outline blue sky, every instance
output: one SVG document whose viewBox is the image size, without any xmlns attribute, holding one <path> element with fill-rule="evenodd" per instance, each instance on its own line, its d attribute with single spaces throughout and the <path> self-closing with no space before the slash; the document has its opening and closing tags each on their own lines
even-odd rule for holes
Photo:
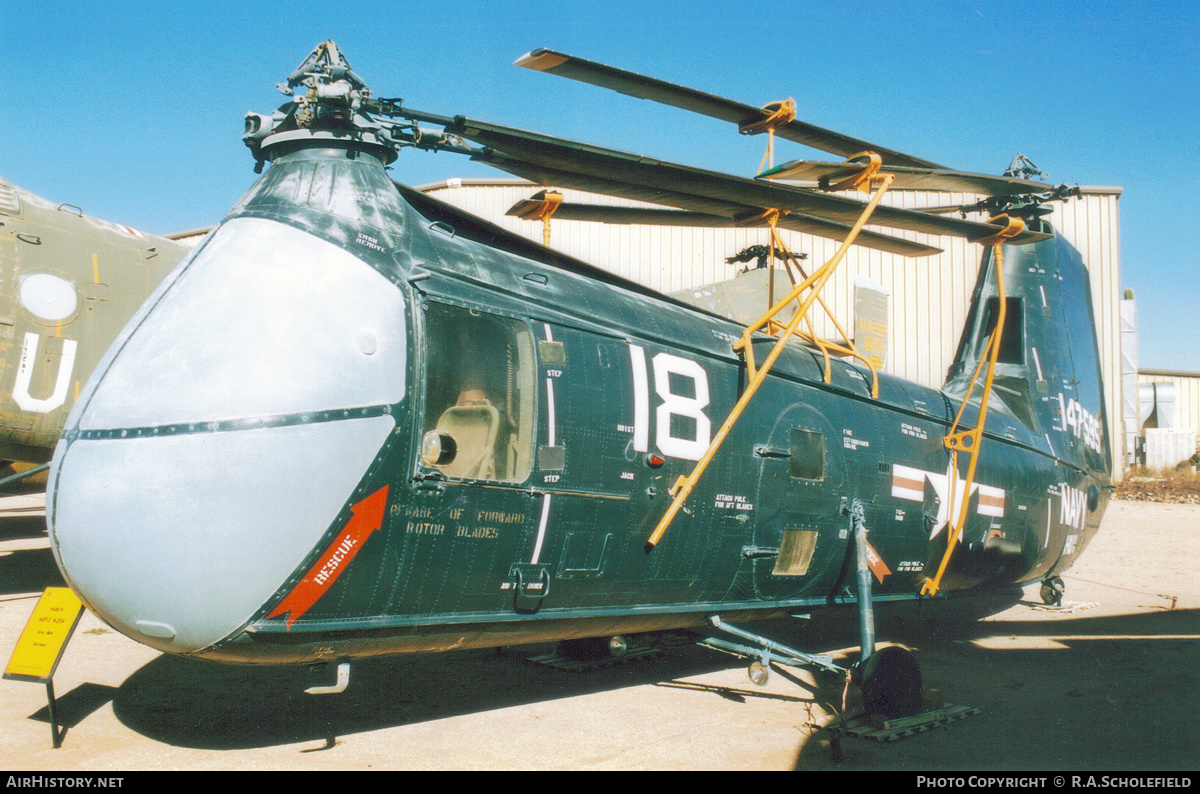
<svg viewBox="0 0 1200 794">
<path fill-rule="evenodd" d="M 802 119 L 965 170 L 999 173 L 1019 150 L 1057 182 L 1120 187 L 1122 283 L 1139 298 L 1142 366 L 1200 371 L 1200 255 L 1200 11 L 1195 3 L 1027 2 L 993 3 L 913 2 L 524 2 L 363 2 L 111 3 L 5 0 L 0 5 L 0 39 L 8 56 L 0 96 L 0 175 L 50 199 L 80 205 L 90 214 L 162 234 L 217 221 L 253 181 L 252 161 L 240 138 L 246 111 L 269 112 L 284 100 L 273 88 L 323 39 L 332 37 L 378 96 L 400 96 L 412 107 L 447 115 L 462 114 L 719 170 L 752 174 L 762 155 L 762 140 L 738 137 L 725 124 L 515 67 L 512 60 L 535 47 L 549 47 L 756 104 L 794 96 Z M 392 169 L 394 177 L 410 184 L 499 173 L 452 155 L 405 152 Z M 776 161 L 817 154 L 783 141 Z"/>
</svg>

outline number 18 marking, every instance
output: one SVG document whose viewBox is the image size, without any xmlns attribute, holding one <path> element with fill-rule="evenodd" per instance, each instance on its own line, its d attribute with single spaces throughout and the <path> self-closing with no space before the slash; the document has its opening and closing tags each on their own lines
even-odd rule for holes
<svg viewBox="0 0 1200 794">
<path fill-rule="evenodd" d="M 698 461 L 710 444 L 711 437 L 711 423 L 704 410 L 708 406 L 710 398 L 707 374 L 701 365 L 692 360 L 663 352 L 655 355 L 652 359 L 656 393 L 662 402 L 656 409 L 656 447 L 666 456 Z M 633 450 L 647 453 L 649 436 L 649 392 L 645 351 L 642 347 L 630 344 L 633 379 L 634 403 Z M 671 420 L 674 415 L 695 421 L 695 434 L 693 438 L 681 438 L 672 434 Z M 671 392 L 670 379 L 671 374 L 692 380 L 694 387 L 694 396 L 685 396 Z"/>
</svg>

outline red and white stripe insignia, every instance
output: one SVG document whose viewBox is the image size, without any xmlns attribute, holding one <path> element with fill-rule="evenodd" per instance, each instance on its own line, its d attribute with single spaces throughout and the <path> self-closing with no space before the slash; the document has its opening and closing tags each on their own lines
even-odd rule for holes
<svg viewBox="0 0 1200 794">
<path fill-rule="evenodd" d="M 923 501 L 926 473 L 923 471 L 899 465 L 893 465 L 892 496 L 898 498 L 914 501 Z"/>
<path fill-rule="evenodd" d="M 1005 490 L 990 486 L 978 485 L 978 514 L 1000 518 L 1004 516 Z"/>
<path fill-rule="evenodd" d="M 893 465 L 891 495 L 895 498 L 919 502 L 924 501 L 926 481 L 932 483 L 939 497 L 946 498 L 948 489 L 948 474 L 934 473 L 900 465 Z M 973 484 L 971 494 L 978 494 L 978 514 L 999 518 L 1004 517 L 1005 489 L 979 484 Z M 960 496 L 965 485 L 963 480 L 957 479 L 954 492 Z"/>
</svg>

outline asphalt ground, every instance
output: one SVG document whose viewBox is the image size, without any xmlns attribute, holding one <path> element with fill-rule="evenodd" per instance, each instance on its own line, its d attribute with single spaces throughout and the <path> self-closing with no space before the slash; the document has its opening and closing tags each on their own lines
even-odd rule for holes
<svg viewBox="0 0 1200 794">
<path fill-rule="evenodd" d="M 836 676 L 784 669 L 775 671 L 763 688 L 749 682 L 744 661 L 695 646 L 687 637 L 671 636 L 656 655 L 587 673 L 567 672 L 527 660 L 551 648 L 543 646 L 386 658 L 355 663 L 346 692 L 313 697 L 304 688 L 334 682 L 332 669 L 227 666 L 164 656 L 113 631 L 88 612 L 83 616 L 53 679 L 66 732 L 61 748 L 53 750 L 43 685 L 7 680 L 0 682 L 0 769 L 108 773 L 139 770 L 823 770 L 1096 770 L 1195 769 L 1200 737 L 1197 671 L 1200 667 L 1200 506 L 1112 502 L 1097 539 L 1067 576 L 1066 611 L 1042 610 L 1036 587 L 952 610 L 883 610 L 878 617 L 879 642 L 909 647 L 921 662 L 924 680 L 948 702 L 980 710 L 962 721 L 886 743 L 846 737 L 837 756 L 822 725 L 844 707 L 845 686 Z M 0 501 L 0 649 L 6 661 L 43 587 L 61 585 L 35 502 Z M 849 609 L 836 616 L 754 623 L 753 628 L 777 640 L 849 663 L 856 659 L 856 615 Z"/>
</svg>

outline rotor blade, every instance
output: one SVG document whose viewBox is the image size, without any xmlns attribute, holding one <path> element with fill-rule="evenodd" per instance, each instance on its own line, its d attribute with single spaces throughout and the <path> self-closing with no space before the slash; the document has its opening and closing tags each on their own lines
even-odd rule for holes
<svg viewBox="0 0 1200 794">
<path fill-rule="evenodd" d="M 477 142 L 511 159 L 561 172 L 630 186 L 649 195 L 641 200 L 700 211 L 714 211 L 708 207 L 684 206 L 676 201 L 656 199 L 648 196 L 667 193 L 764 209 L 776 209 L 853 225 L 863 212 L 863 203 L 852 199 L 807 189 L 710 171 L 473 120 L 459 116 L 447 128 L 448 132 Z M 878 206 L 869 220 L 869 224 L 937 235 L 953 235 L 976 241 L 990 236 L 1003 226 L 943 217 L 887 206 Z M 1007 242 L 1017 244 L 1045 239 L 1049 235 L 1025 231 Z M 585 187 L 581 189 L 635 198 L 639 196 Z M 473 159 L 488 159 L 475 154 Z"/>
<path fill-rule="evenodd" d="M 735 219 L 761 215 L 759 208 L 657 189 L 652 189 L 523 162 L 489 152 L 473 158 L 546 187 L 566 188 L 679 207 L 689 211 L 674 216 L 665 214 L 673 211 L 650 208 L 649 222 L 668 225 L 669 218 L 681 222 L 677 225 L 714 226 L 766 226 L 766 220 L 740 222 Z M 845 239 L 851 229 L 848 225 L 796 213 L 785 213 L 778 222 L 781 227 L 841 242 Z M 863 229 L 855 243 L 906 256 L 922 256 L 941 252 L 939 248 Z M 605 220 L 598 217 L 585 218 L 582 211 L 578 220 Z M 631 208 L 628 217 L 634 216 L 636 210 Z"/>
<path fill-rule="evenodd" d="M 961 204 L 959 205 L 931 207 L 918 208 L 917 211 L 933 214 L 947 214 L 961 212 L 969 205 Z"/>
<path fill-rule="evenodd" d="M 889 165 L 886 170 L 897 177 L 892 186 L 899 189 L 973 193 L 991 196 L 1006 196 L 1053 191 L 1055 186 L 1012 177 L 985 175 L 954 171 Z M 823 188 L 861 172 L 861 166 L 853 164 L 797 160 L 783 164 L 758 175 L 762 179 L 792 180 L 817 183 Z"/>
<path fill-rule="evenodd" d="M 769 224 L 764 220 L 743 224 L 728 216 L 672 209 L 624 207 L 570 203 L 564 202 L 557 207 L 552 216 L 554 220 L 570 220 L 618 224 L 719 228 L 755 227 L 764 229 Z M 910 257 L 923 256 L 940 253 L 942 249 L 874 232 L 863 230 L 855 240 L 856 245 Z M 847 225 L 796 214 L 790 213 L 781 216 L 777 222 L 778 227 L 842 242 L 852 228 Z M 523 199 L 512 206 L 506 215 L 521 217 L 529 209 L 542 203 L 531 199 Z"/>
<path fill-rule="evenodd" d="M 517 60 L 516 65 L 604 87 L 638 98 L 647 99 L 741 125 L 762 121 L 772 115 L 763 109 L 625 70 L 542 48 L 528 53 Z M 846 158 L 864 151 L 873 151 L 881 155 L 885 164 L 941 169 L 945 167 L 914 156 L 797 120 L 793 120 L 775 128 L 775 134 L 783 138 Z"/>
<path fill-rule="evenodd" d="M 696 212 L 731 218 L 755 213 L 759 210 L 753 206 L 701 197 L 679 192 L 611 180 L 526 162 L 489 150 L 483 150 L 471 158 L 546 187 L 559 187 L 675 207 Z"/>
</svg>

